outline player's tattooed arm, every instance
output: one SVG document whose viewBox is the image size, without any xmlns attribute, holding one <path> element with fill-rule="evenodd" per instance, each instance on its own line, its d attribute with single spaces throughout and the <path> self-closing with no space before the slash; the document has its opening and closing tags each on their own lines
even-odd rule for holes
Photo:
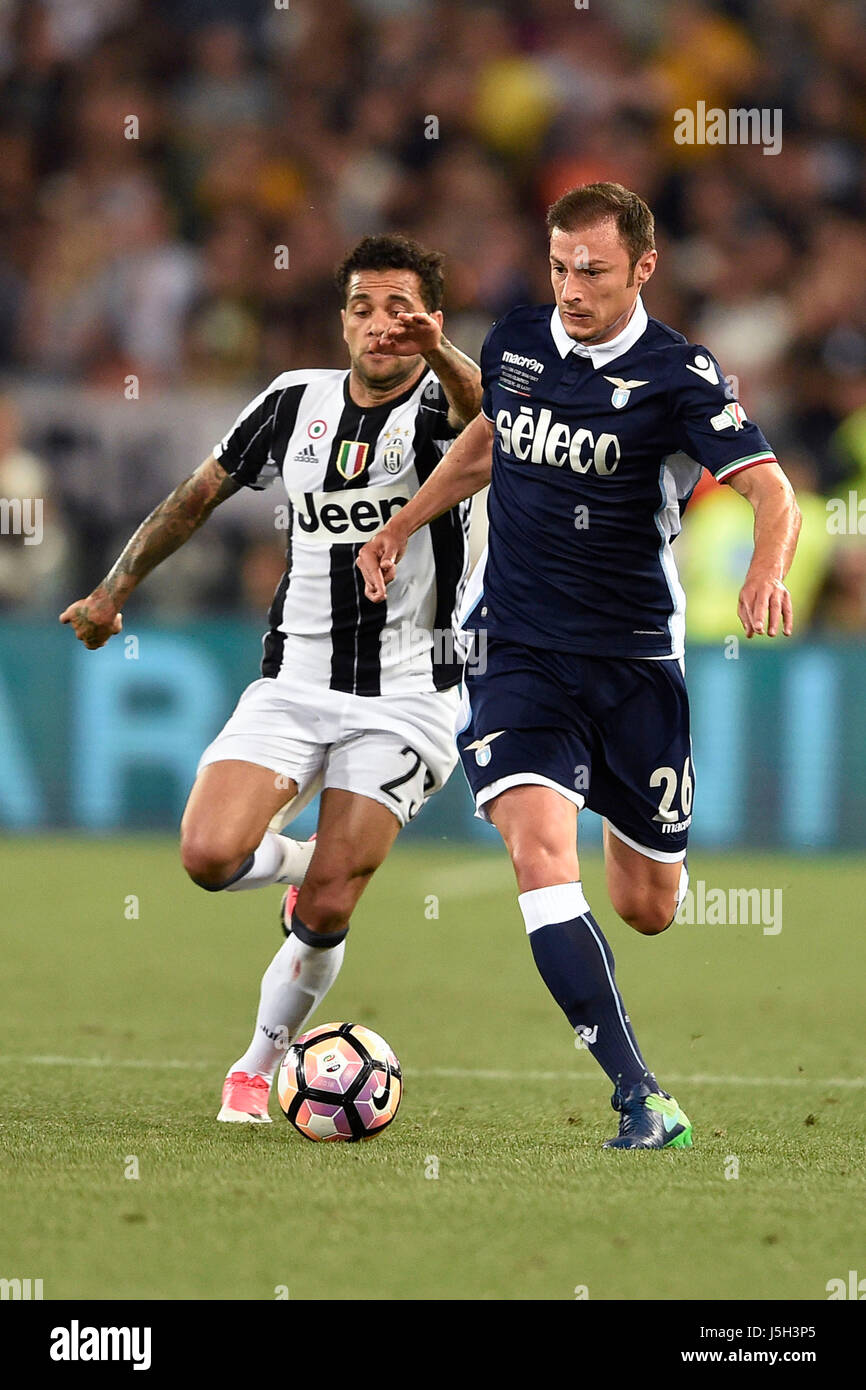
<svg viewBox="0 0 866 1390">
<path fill-rule="evenodd" d="M 101 647 L 122 628 L 121 607 L 143 578 L 184 543 L 199 528 L 218 505 L 240 489 L 212 455 L 160 503 L 138 528 L 108 574 L 88 597 L 74 602 L 60 616 L 60 622 L 71 625 L 77 637 L 91 650 Z"/>
<path fill-rule="evenodd" d="M 791 597 L 783 581 L 793 560 L 801 524 L 801 515 L 791 484 L 777 463 L 763 463 L 733 476 L 729 484 L 750 502 L 755 512 L 753 557 L 739 598 L 738 613 L 747 638 L 765 633 L 771 637 L 777 636 L 780 624 L 784 635 L 790 636 L 793 630 L 793 613 Z"/>
<path fill-rule="evenodd" d="M 432 312 L 397 312 L 393 321 L 374 344 L 378 351 L 399 355 L 421 355 L 440 381 L 449 405 L 448 422 L 453 429 L 458 430 L 469 424 L 480 413 L 482 396 L 481 372 L 477 364 L 453 345 L 443 334 L 441 311 Z"/>
<path fill-rule="evenodd" d="M 481 370 L 474 361 L 458 349 L 442 335 L 437 348 L 424 354 L 425 361 L 438 377 L 449 404 L 448 423 L 455 429 L 460 429 L 468 425 L 480 413 L 482 396 Z"/>
<path fill-rule="evenodd" d="M 490 481 L 492 465 L 493 424 L 480 413 L 454 441 L 430 476 L 411 500 L 392 516 L 383 529 L 361 548 L 356 563 L 364 578 L 366 597 L 375 602 L 381 602 L 386 597 L 386 587 L 395 577 L 397 564 L 405 553 L 409 539 L 420 528 L 484 488 Z"/>
<path fill-rule="evenodd" d="M 182 545 L 205 521 L 218 505 L 239 490 L 239 486 L 225 471 L 212 454 L 161 503 L 154 510 L 139 527 L 100 586 L 120 608 L 129 595 L 147 574 Z"/>
</svg>

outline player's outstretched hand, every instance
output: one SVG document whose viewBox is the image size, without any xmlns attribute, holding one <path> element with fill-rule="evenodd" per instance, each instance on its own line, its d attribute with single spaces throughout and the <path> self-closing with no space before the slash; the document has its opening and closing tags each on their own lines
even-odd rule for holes
<svg viewBox="0 0 866 1390">
<path fill-rule="evenodd" d="M 442 338 L 442 328 L 437 318 L 426 312 L 401 312 L 396 315 L 395 321 L 377 338 L 373 340 L 371 345 L 375 351 L 393 355 L 422 355 L 436 350 L 440 345 Z"/>
<path fill-rule="evenodd" d="M 406 550 L 407 540 L 386 526 L 361 548 L 356 563 L 361 572 L 365 582 L 365 596 L 373 602 L 382 602 L 385 598 L 387 585 L 392 582 L 396 574 L 396 567 Z"/>
<path fill-rule="evenodd" d="M 738 614 L 748 639 L 764 633 L 773 638 L 779 633 L 780 621 L 785 636 L 791 636 L 793 629 L 793 613 L 791 596 L 785 585 L 779 579 L 748 576 L 739 596 Z"/>
<path fill-rule="evenodd" d="M 102 648 L 112 635 L 119 633 L 122 628 L 122 617 L 110 596 L 103 591 L 95 590 L 91 595 L 70 605 L 59 617 L 60 622 L 71 626 L 76 636 L 89 649 Z"/>
</svg>

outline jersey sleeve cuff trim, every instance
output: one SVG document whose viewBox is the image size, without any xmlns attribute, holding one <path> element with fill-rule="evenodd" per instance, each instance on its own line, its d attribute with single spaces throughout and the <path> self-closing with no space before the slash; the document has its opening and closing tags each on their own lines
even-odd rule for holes
<svg viewBox="0 0 866 1390">
<path fill-rule="evenodd" d="M 717 482 L 724 482 L 737 473 L 761 463 L 777 462 L 775 455 L 771 452 L 766 451 L 739 459 L 725 465 L 714 475 Z"/>
<path fill-rule="evenodd" d="M 482 407 L 479 413 L 490 423 L 495 423 L 492 417 L 486 414 L 486 413 Z"/>
</svg>

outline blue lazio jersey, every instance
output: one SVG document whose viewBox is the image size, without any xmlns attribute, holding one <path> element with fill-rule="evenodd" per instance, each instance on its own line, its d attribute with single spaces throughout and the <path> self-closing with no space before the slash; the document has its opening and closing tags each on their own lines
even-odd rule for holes
<svg viewBox="0 0 866 1390">
<path fill-rule="evenodd" d="M 761 431 L 749 421 L 711 352 L 647 315 L 640 298 L 627 328 L 610 343 L 585 347 L 568 338 L 555 306 L 515 308 L 492 327 L 482 349 L 483 413 L 494 425 L 492 476 L 488 502 L 489 533 L 487 558 L 468 598 L 466 626 L 506 640 L 573 653 L 628 657 L 679 657 L 683 652 L 685 602 L 671 548 L 687 501 L 705 465 L 719 481 L 775 457 Z"/>
</svg>

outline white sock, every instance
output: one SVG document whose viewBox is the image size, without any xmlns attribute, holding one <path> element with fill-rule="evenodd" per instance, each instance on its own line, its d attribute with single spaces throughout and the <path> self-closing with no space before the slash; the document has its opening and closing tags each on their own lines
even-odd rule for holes
<svg viewBox="0 0 866 1390">
<path fill-rule="evenodd" d="M 689 884 L 689 874 L 684 860 L 682 865 L 678 887 L 677 902 L 677 911 L 682 904 L 688 890 Z"/>
<path fill-rule="evenodd" d="M 287 939 L 269 965 L 262 979 L 260 1001 L 253 1038 L 246 1052 L 235 1062 L 229 1071 L 243 1071 L 249 1075 L 258 1074 L 270 1082 L 288 1047 L 336 980 L 345 954 L 345 939 L 331 948 L 308 946 L 292 933 Z"/>
<path fill-rule="evenodd" d="M 230 892 L 262 887 L 279 883 L 301 886 L 315 848 L 314 841 L 302 842 L 268 830 L 254 853 L 252 866 L 244 875 L 228 885 L 225 890 Z"/>
</svg>

